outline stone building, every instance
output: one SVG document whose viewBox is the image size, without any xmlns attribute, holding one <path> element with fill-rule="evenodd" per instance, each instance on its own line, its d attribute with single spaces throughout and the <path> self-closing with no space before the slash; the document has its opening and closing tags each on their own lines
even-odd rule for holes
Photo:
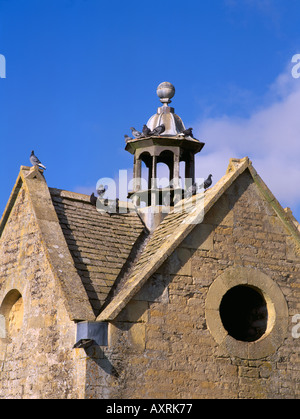
<svg viewBox="0 0 300 419">
<path fill-rule="evenodd" d="M 283 209 L 255 170 L 248 158 L 230 160 L 226 174 L 209 188 L 188 194 L 189 188 L 181 183 L 179 166 L 184 162 L 186 179 L 195 180 L 194 156 L 205 145 L 190 135 L 184 135 L 185 125 L 168 105 L 175 91 L 172 85 L 165 83 L 157 90 L 163 105 L 147 124 L 151 131 L 164 123 L 165 132 L 127 140 L 126 149 L 134 155 L 134 186 L 130 196 L 135 205 L 119 202 L 116 212 L 103 211 L 103 199 L 95 207 L 88 196 L 48 187 L 43 172 L 36 167 L 22 167 L 0 223 L 0 398 L 88 398 L 300 398 L 299 376 L 300 372 L 299 340 L 300 306 L 300 227 L 289 209 Z M 171 183 L 161 189 L 155 179 L 158 162 L 168 165 Z M 142 163 L 148 168 L 148 180 L 144 189 L 140 179 Z"/>
</svg>

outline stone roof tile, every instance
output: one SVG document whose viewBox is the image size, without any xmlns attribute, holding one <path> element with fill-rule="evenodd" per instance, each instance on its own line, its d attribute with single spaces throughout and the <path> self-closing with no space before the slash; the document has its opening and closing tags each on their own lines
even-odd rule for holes
<svg viewBox="0 0 300 419">
<path fill-rule="evenodd" d="M 96 208 L 90 204 L 88 196 L 68 192 L 53 188 L 49 188 L 53 204 L 75 266 L 85 288 L 94 311 L 96 315 L 102 306 L 129 258 L 132 250 L 137 241 L 144 231 L 144 226 L 137 214 L 133 212 L 118 214 L 99 213 Z"/>
</svg>

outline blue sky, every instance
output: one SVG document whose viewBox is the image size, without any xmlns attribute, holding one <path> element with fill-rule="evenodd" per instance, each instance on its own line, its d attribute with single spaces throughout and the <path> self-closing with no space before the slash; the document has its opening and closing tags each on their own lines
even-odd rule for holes
<svg viewBox="0 0 300 419">
<path fill-rule="evenodd" d="M 187 127 L 192 126 L 196 137 L 207 143 L 197 159 L 197 177 L 206 177 L 208 173 L 213 173 L 215 182 L 224 174 L 230 157 L 250 157 L 254 166 L 283 206 L 290 206 L 296 217 L 300 220 L 300 171 L 299 167 L 300 147 L 300 79 L 291 77 L 292 57 L 300 52 L 300 0 L 174 0 L 170 1 L 120 0 L 0 0 L 0 53 L 6 58 L 6 78 L 0 78 L 0 212 L 2 213 L 18 174 L 20 165 L 29 165 L 29 155 L 32 148 L 47 167 L 46 176 L 48 186 L 88 193 L 95 189 L 96 181 L 102 177 L 117 177 L 119 169 L 132 169 L 132 156 L 124 150 L 124 134 L 130 134 L 130 126 L 141 129 L 160 104 L 156 94 L 156 87 L 160 82 L 169 81 L 175 85 L 176 92 L 172 105 Z"/>
</svg>

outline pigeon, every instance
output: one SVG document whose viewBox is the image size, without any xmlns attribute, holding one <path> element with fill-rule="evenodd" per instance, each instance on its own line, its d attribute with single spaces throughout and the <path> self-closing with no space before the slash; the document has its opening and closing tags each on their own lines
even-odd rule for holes
<svg viewBox="0 0 300 419">
<path fill-rule="evenodd" d="M 166 125 L 162 124 L 160 125 L 155 128 L 154 129 L 151 133 L 151 135 L 156 136 L 160 136 L 165 130 L 165 126 Z"/>
<path fill-rule="evenodd" d="M 210 174 L 206 180 L 204 182 L 204 189 L 210 188 L 209 187 L 212 185 L 212 181 L 211 177 L 212 179 L 212 174 Z"/>
<path fill-rule="evenodd" d="M 136 138 L 142 138 L 143 136 L 143 134 L 135 129 L 134 127 L 131 127 L 132 135 Z"/>
<path fill-rule="evenodd" d="M 102 185 L 102 183 L 97 190 L 97 193 L 100 198 L 102 198 L 107 189 L 107 187 Z"/>
<path fill-rule="evenodd" d="M 198 187 L 197 183 L 194 182 L 191 187 L 191 189 L 192 195 L 196 195 Z"/>
<path fill-rule="evenodd" d="M 35 155 L 33 149 L 30 156 L 30 161 L 33 167 L 34 166 L 38 166 L 38 167 L 43 169 L 46 170 L 46 168 Z"/>
<path fill-rule="evenodd" d="M 189 128 L 185 130 L 181 133 L 185 136 L 191 136 L 192 138 L 192 132 L 193 128 Z"/>
<path fill-rule="evenodd" d="M 192 194 L 192 195 L 196 195 L 198 187 L 197 183 L 193 183 L 191 188 Z"/>
<path fill-rule="evenodd" d="M 133 139 L 133 138 L 128 136 L 128 135 L 125 134 L 124 137 L 125 141 L 127 142 Z"/>
<path fill-rule="evenodd" d="M 96 206 L 97 200 L 97 198 L 94 194 L 93 192 L 90 197 L 90 203 L 95 206 Z"/>
<path fill-rule="evenodd" d="M 151 134 L 151 129 L 146 125 L 144 125 L 143 128 L 142 133 L 143 131 L 144 136 L 150 136 Z"/>
<path fill-rule="evenodd" d="M 188 189 L 187 191 L 187 195 L 188 197 L 196 195 L 198 187 L 197 183 L 193 183 Z"/>
</svg>

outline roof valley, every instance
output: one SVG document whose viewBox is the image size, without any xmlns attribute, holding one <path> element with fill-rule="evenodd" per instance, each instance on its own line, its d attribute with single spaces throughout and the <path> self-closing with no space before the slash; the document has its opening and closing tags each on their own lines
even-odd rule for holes
<svg viewBox="0 0 300 419">
<path fill-rule="evenodd" d="M 146 228 L 145 228 L 133 246 L 131 251 L 118 276 L 110 292 L 107 297 L 105 302 L 101 310 L 105 309 L 105 308 L 119 292 L 130 277 L 131 277 L 138 262 L 143 255 L 149 241 L 151 240 L 152 234 L 150 234 Z"/>
<path fill-rule="evenodd" d="M 132 212 L 111 214 L 98 212 L 96 208 L 90 203 L 89 196 L 67 192 L 53 188 L 49 188 L 53 203 L 64 235 L 75 266 L 83 284 L 96 316 L 98 315 L 116 282 L 121 278 L 129 260 L 139 246 L 145 228 L 137 214 Z"/>
</svg>

